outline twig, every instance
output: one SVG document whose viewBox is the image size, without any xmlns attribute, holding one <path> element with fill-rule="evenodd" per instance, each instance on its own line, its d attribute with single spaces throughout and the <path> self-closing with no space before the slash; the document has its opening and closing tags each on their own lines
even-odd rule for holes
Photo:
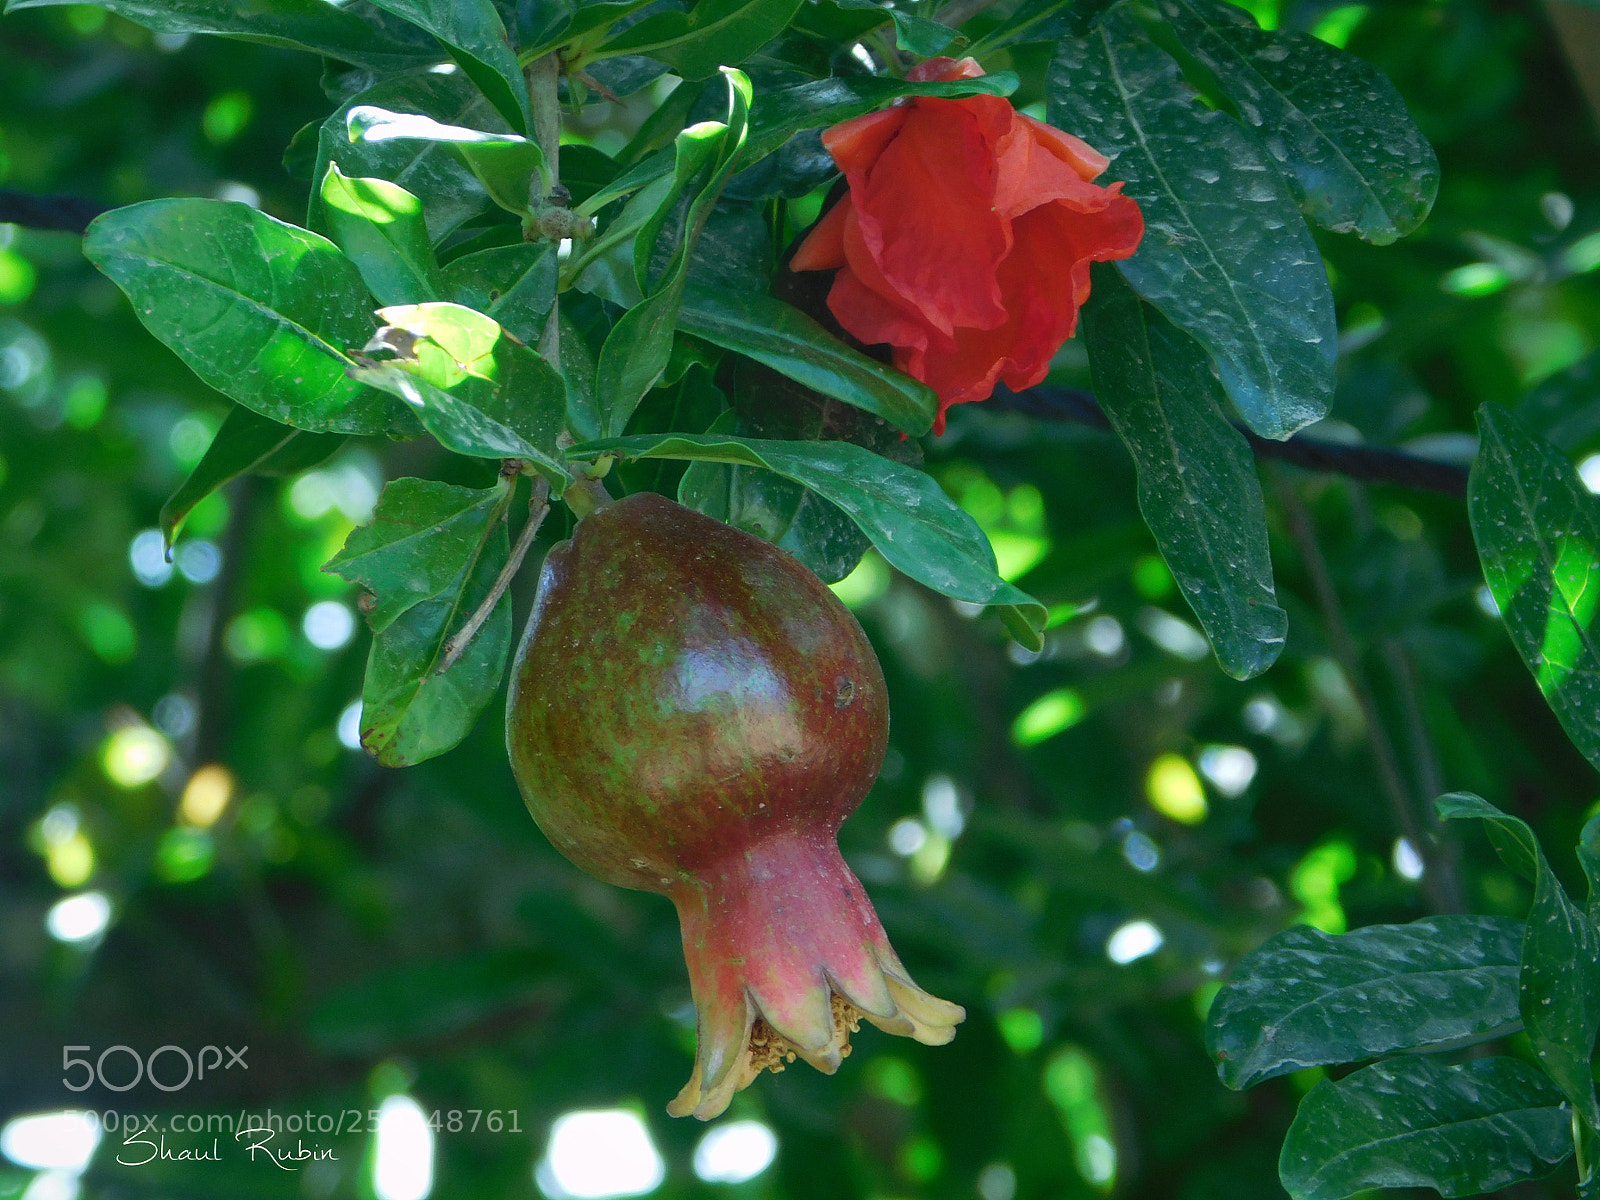
<svg viewBox="0 0 1600 1200">
<path fill-rule="evenodd" d="M 1345 675 L 1367 727 L 1368 743 L 1379 780 L 1398 830 L 1425 860 L 1423 886 L 1435 911 L 1445 913 L 1461 911 L 1460 891 L 1436 844 L 1426 836 L 1398 765 L 1398 756 L 1380 714 L 1316 536 L 1308 510 L 1288 481 L 1279 477 L 1276 488 L 1323 617 L 1333 655 Z"/>
<path fill-rule="evenodd" d="M 445 643 L 443 660 L 436 673 L 443 674 L 455 665 L 494 610 L 520 568 L 549 510 L 548 496 L 549 486 L 546 480 L 539 478 L 533 484 L 528 518 L 506 564 L 497 577 L 486 598 L 461 629 Z"/>
<path fill-rule="evenodd" d="M 1461 911 L 1464 903 L 1459 875 L 1460 844 L 1450 827 L 1433 815 L 1431 801 L 1445 792 L 1444 777 L 1421 704 L 1416 674 L 1406 650 L 1398 639 L 1388 638 L 1382 644 L 1383 655 L 1393 677 L 1416 772 L 1419 805 L 1437 847 L 1436 855 L 1444 886 L 1453 905 L 1452 911 Z"/>
<path fill-rule="evenodd" d="M 48 195 L 38 196 L 7 189 L 0 189 L 0 223 L 13 224 L 35 230 L 69 232 L 81 235 L 96 217 L 109 210 L 109 206 L 81 197 L 66 195 Z"/>
<path fill-rule="evenodd" d="M 1388 483 L 1458 497 L 1465 497 L 1468 473 L 1465 468 L 1390 448 L 1331 442 L 1299 435 L 1286 441 L 1268 440 L 1235 423 L 1258 457 L 1281 460 L 1306 469 L 1338 474 L 1363 481 Z M 1041 386 L 1015 393 L 1000 386 L 987 403 L 991 407 L 1006 409 L 1046 420 L 1075 423 L 1110 430 L 1110 424 L 1092 393 L 1072 388 Z"/>
</svg>

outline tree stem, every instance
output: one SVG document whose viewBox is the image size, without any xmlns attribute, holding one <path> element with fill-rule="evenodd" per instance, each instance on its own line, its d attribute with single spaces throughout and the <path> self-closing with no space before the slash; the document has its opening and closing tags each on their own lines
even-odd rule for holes
<svg viewBox="0 0 1600 1200">
<path fill-rule="evenodd" d="M 560 185 L 559 152 L 562 119 L 558 91 L 561 63 L 558 51 L 553 51 L 532 62 L 525 71 L 534 121 L 534 136 L 543 156 L 547 189 L 539 204 L 551 205 Z M 553 300 L 536 349 L 557 372 L 561 371 L 559 294 Z"/>
</svg>

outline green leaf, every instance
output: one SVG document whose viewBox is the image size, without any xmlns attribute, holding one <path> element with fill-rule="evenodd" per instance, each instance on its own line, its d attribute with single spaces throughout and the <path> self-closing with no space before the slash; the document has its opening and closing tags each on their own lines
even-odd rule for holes
<svg viewBox="0 0 1600 1200">
<path fill-rule="evenodd" d="M 847 513 L 895 568 L 943 595 L 973 603 L 1016 607 L 1025 634 L 1017 640 L 1041 649 L 1041 631 L 1047 615 L 1043 605 L 999 577 L 990 543 L 974 520 L 951 501 L 928 474 L 896 463 L 859 446 L 842 442 L 793 442 L 735 438 L 723 435 L 670 434 L 608 439 L 576 446 L 567 453 L 574 459 L 594 459 L 608 453 L 627 458 L 658 458 L 718 462 L 765 468 L 812 489 Z"/>
<path fill-rule="evenodd" d="M 158 521 L 169 549 L 186 518 L 203 499 L 238 476 L 246 474 L 277 476 L 293 474 L 322 462 L 347 441 L 343 434 L 309 434 L 261 416 L 248 408 L 236 405 L 230 410 L 199 463 L 162 507 Z"/>
<path fill-rule="evenodd" d="M 341 550 L 323 568 L 371 592 L 371 602 L 362 604 L 372 631 L 379 634 L 412 607 L 462 586 L 462 568 L 478 554 L 492 524 L 504 515 L 507 488 L 502 486 L 479 490 L 416 478 L 401 478 L 386 484 L 371 521 L 351 532 Z"/>
<path fill-rule="evenodd" d="M 1375 67 L 1309 34 L 1263 31 L 1245 10 L 1220 0 L 1161 0 L 1161 10 L 1178 34 L 1185 49 L 1209 68 L 1250 129 L 1284 172 L 1308 216 L 1324 229 L 1355 234 L 1372 243 L 1387 244 L 1415 230 L 1428 215 L 1438 191 L 1439 169 L 1434 150 L 1416 126 L 1395 86 Z"/>
<path fill-rule="evenodd" d="M 1468 511 L 1484 575 L 1513 643 L 1575 746 L 1600 769 L 1600 627 L 1596 623 L 1596 605 L 1600 595 L 1600 502 L 1587 490 L 1570 460 L 1527 431 L 1517 418 L 1498 405 L 1484 404 L 1478 411 L 1479 449 L 1469 476 Z"/>
<path fill-rule="evenodd" d="M 530 61 L 558 48 L 576 46 L 588 48 L 603 41 L 610 27 L 623 18 L 650 4 L 656 0 L 595 0 L 585 3 L 568 0 L 577 9 L 564 20 L 559 18 L 538 30 L 531 46 L 524 45 L 523 58 Z"/>
<path fill-rule="evenodd" d="M 1588 885 L 1587 911 L 1590 921 L 1600 926 L 1600 815 L 1587 821 L 1581 831 L 1576 851 Z"/>
<path fill-rule="evenodd" d="M 1402 925 L 1373 925 L 1337 937 L 1308 926 L 1297 926 L 1277 934 L 1241 960 L 1213 1002 L 1208 1017 L 1207 1044 L 1226 1086 L 1238 1089 L 1309 1066 L 1353 1062 L 1401 1050 L 1443 1050 L 1506 1035 L 1521 1027 L 1518 1005 L 1518 979 L 1523 923 L 1503 917 L 1437 916 Z"/>
<path fill-rule="evenodd" d="M 775 152 L 797 133 L 834 124 L 878 109 L 901 97 L 918 96 L 953 98 L 980 94 L 1010 96 L 1019 86 L 1018 76 L 1008 70 L 980 77 L 946 82 L 915 83 L 886 78 L 864 77 L 833 77 L 761 94 L 750 116 L 748 132 L 740 166 L 750 165 Z M 665 149 L 645 159 L 593 194 L 580 210 L 591 215 L 606 204 L 671 173 L 675 155 Z"/>
<path fill-rule="evenodd" d="M 519 243 L 487 249 L 455 259 L 443 269 L 446 298 L 487 315 L 513 336 L 531 346 L 537 343 L 555 298 L 557 281 L 556 246 L 548 242 Z"/>
<path fill-rule="evenodd" d="M 1138 477 L 1139 506 L 1171 572 L 1206 632 L 1222 668 L 1235 678 L 1246 679 L 1264 672 L 1282 652 L 1288 619 L 1276 602 L 1262 494 L 1252 451 L 1222 411 L 1223 395 L 1201 347 L 1139 299 L 1112 266 L 1094 264 L 1091 297 L 1083 312 L 1085 338 L 1097 396 L 1105 414 L 1133 457 Z"/>
<path fill-rule="evenodd" d="M 327 239 L 277 220 L 243 204 L 201 199 L 153 200 L 109 212 L 93 222 L 84 240 L 84 254 L 125 292 L 141 322 L 211 386 L 270 419 L 311 431 L 368 434 L 414 432 L 415 422 L 388 398 L 347 377 L 354 364 L 345 351 L 364 344 L 371 334 L 370 301 L 357 269 Z"/>
<path fill-rule="evenodd" d="M 801 311 L 777 299 L 761 293 L 704 288 L 691 284 L 686 289 L 679 317 L 680 328 L 714 344 L 746 356 L 814 390 L 884 418 L 907 434 L 922 435 L 930 430 L 938 407 L 937 396 L 924 384 L 870 358 L 839 340 Z"/>
<path fill-rule="evenodd" d="M 709 177 L 688 207 L 679 240 L 653 292 L 619 319 L 602 348 L 597 365 L 596 391 L 605 406 L 604 432 L 619 435 L 646 392 L 653 387 L 668 365 L 691 252 L 739 157 L 746 133 L 748 109 L 752 94 L 750 82 L 740 71 L 726 70 L 729 94 L 729 120 L 720 129 L 707 123 L 684 130 L 677 139 L 677 163 L 672 187 L 656 212 L 647 217 L 637 236 L 634 254 L 636 278 L 643 287 L 650 255 L 674 195 L 687 193 L 689 182 L 709 168 Z"/>
<path fill-rule="evenodd" d="M 872 542 L 843 510 L 810 488 L 761 468 L 695 461 L 685 473 L 679 487 L 679 502 L 770 541 L 791 554 L 826 582 L 837 582 L 856 567 Z M 740 361 L 722 376 L 731 386 L 733 407 L 709 426 L 708 433 L 799 441 L 849 441 L 902 464 L 921 461 L 917 444 L 904 439 L 882 421 L 811 390 L 754 363 Z"/>
<path fill-rule="evenodd" d="M 335 163 L 330 163 L 321 190 L 335 241 L 356 266 L 372 294 L 384 305 L 412 304 L 441 299 L 443 286 L 428 235 L 419 200 L 404 189 L 383 179 L 346 177 Z"/>
<path fill-rule="evenodd" d="M 684 129 L 675 139 L 674 168 L 670 183 L 661 193 L 652 210 L 647 213 L 633 241 L 632 250 L 635 280 L 644 295 L 648 295 L 664 280 L 651 279 L 650 266 L 663 232 L 675 208 L 680 208 L 680 219 L 686 214 L 687 204 L 679 205 L 693 185 L 709 183 L 709 173 L 721 159 L 729 127 L 726 123 L 701 122 Z M 685 230 L 680 228 L 673 231 L 680 241 Z"/>
<path fill-rule="evenodd" d="M 349 113 L 360 108 L 423 114 L 444 124 L 500 132 L 505 126 L 495 110 L 465 75 L 424 72 L 386 81 L 358 94 L 324 121 L 319 132 L 315 178 L 321 178 L 330 162 L 336 162 L 347 176 L 384 178 L 406 189 L 420 200 L 431 239 L 435 242 L 488 207 L 486 190 L 451 142 L 401 138 L 352 142 L 349 131 Z M 318 230 L 327 228 L 320 192 L 312 191 L 307 223 Z"/>
<path fill-rule="evenodd" d="M 690 12 L 666 11 L 645 18 L 603 46 L 604 55 L 644 54 L 669 64 L 684 79 L 693 80 L 712 77 L 720 67 L 735 67 L 784 31 L 804 0 L 699 0 Z"/>
<path fill-rule="evenodd" d="M 1050 122 L 1083 138 L 1113 160 L 1107 178 L 1122 180 L 1143 211 L 1146 229 L 1139 251 L 1120 267 L 1137 292 L 1210 351 L 1229 397 L 1251 428 L 1263 436 L 1281 439 L 1326 414 L 1333 392 L 1337 331 L 1332 295 L 1317 247 L 1272 159 L 1228 116 L 1205 108 L 1179 74 L 1176 63 L 1151 42 L 1127 14 L 1117 9 L 1088 37 L 1062 39 L 1048 75 Z"/>
<path fill-rule="evenodd" d="M 387 323 L 369 343 L 355 376 L 391 392 L 413 407 L 424 427 L 449 449 L 473 457 L 526 459 L 536 465 L 558 491 L 570 477 L 556 443 L 565 421 L 566 386 L 561 376 L 535 351 L 507 335 L 491 317 L 449 302 L 382 309 L 378 315 Z"/>
<path fill-rule="evenodd" d="M 484 601 L 510 554 L 505 522 L 497 520 L 460 565 L 457 580 L 440 595 L 407 608 L 373 638 L 362 692 L 361 743 L 383 766 L 410 766 L 446 752 L 465 737 L 498 687 L 510 650 L 512 618 L 510 596 L 503 596 L 455 665 L 439 674 L 444 644 Z"/>
<path fill-rule="evenodd" d="M 374 12 L 370 5 L 358 2 L 338 6 L 318 0 L 255 0 L 247 5 L 231 0 L 96 0 L 96 6 L 157 32 L 172 34 L 212 34 L 320 53 L 353 65 L 380 71 L 396 71 L 423 65 L 437 57 L 437 49 L 414 29 Z M 8 0 L 4 12 L 66 4 L 77 0 Z"/>
<path fill-rule="evenodd" d="M 1375 1064 L 1337 1081 L 1322 1080 L 1301 1103 L 1281 1149 L 1280 1179 L 1293 1200 L 1340 1200 L 1372 1188 L 1431 1187 L 1448 1199 L 1494 1191 L 1517 1182 L 1541 1177 L 1572 1153 L 1571 1123 L 1559 1094 L 1536 1070 L 1513 1058 L 1495 1057 L 1447 1067 L 1430 1058 L 1402 1058 Z"/>
<path fill-rule="evenodd" d="M 371 0 L 375 4 L 436 36 L 459 66 L 517 132 L 526 133 L 533 127 L 527 88 L 517 56 L 493 0 Z"/>
<path fill-rule="evenodd" d="M 515 134 L 486 132 L 457 125 L 449 125 L 418 114 L 392 112 L 376 105 L 362 104 L 349 108 L 344 117 L 350 141 L 360 143 L 381 143 L 393 141 L 417 141 L 437 143 L 453 150 L 483 185 L 491 199 L 502 208 L 519 215 L 528 213 L 535 179 L 545 164 L 538 144 Z"/>
<path fill-rule="evenodd" d="M 1600 1029 L 1600 931 L 1570 899 L 1551 869 L 1529 825 L 1470 793 L 1451 793 L 1435 801 L 1439 816 L 1448 819 L 1475 818 L 1485 820 L 1492 842 L 1506 864 L 1535 882 L 1534 898 L 1527 917 L 1521 957 L 1519 1002 L 1522 1018 L 1539 1064 L 1592 1128 L 1600 1128 L 1600 1118 L 1590 1061 Z"/>
<path fill-rule="evenodd" d="M 873 0 L 832 0 L 840 9 L 877 14 L 879 22 L 892 19 L 895 26 L 897 48 L 925 58 L 942 54 L 957 40 L 966 41 L 956 30 L 947 25 L 897 9 L 886 8 Z"/>
</svg>

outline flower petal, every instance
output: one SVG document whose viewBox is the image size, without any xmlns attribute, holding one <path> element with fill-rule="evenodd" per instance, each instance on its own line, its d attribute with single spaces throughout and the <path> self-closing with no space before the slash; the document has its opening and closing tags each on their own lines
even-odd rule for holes
<svg viewBox="0 0 1600 1200">
<path fill-rule="evenodd" d="M 830 128 L 822 134 L 822 142 L 840 169 L 846 172 L 863 172 L 870 168 L 907 120 L 911 110 L 906 105 L 881 110 L 845 121 Z"/>
<path fill-rule="evenodd" d="M 939 82 L 980 77 L 986 73 L 976 59 L 969 57 L 958 60 L 945 56 L 939 56 L 928 60 L 908 70 L 905 77 L 910 82 Z"/>
<path fill-rule="evenodd" d="M 807 271 L 838 268 L 845 265 L 844 227 L 853 207 L 847 193 L 843 198 L 822 216 L 812 227 L 790 260 L 790 270 Z"/>
<path fill-rule="evenodd" d="M 1080 303 L 1088 296 L 1088 263 L 1129 257 L 1137 247 L 1144 226 L 1137 205 L 1129 198 L 1114 194 L 1103 213 L 1082 214 L 1063 201 L 1036 208 L 1014 221 L 1014 248 L 999 270 L 999 283 L 1011 306 L 1006 323 L 994 330 L 957 330 L 954 347 L 932 346 L 924 357 L 924 380 L 940 395 L 942 406 L 986 399 L 1000 377 L 1012 388 L 1031 387 L 1042 381 L 1057 350 L 1074 331 Z"/>
<path fill-rule="evenodd" d="M 1013 124 L 1014 114 L 1008 103 L 998 97 L 978 96 L 954 101 L 922 98 L 914 101 L 900 130 L 868 169 L 846 169 L 864 246 L 896 293 L 932 326 L 948 335 L 958 326 L 993 327 L 1005 321 L 1005 309 L 994 272 L 1011 247 L 1008 225 L 993 209 L 996 146 Z"/>
<path fill-rule="evenodd" d="M 1030 128 L 1038 140 L 1056 156 L 1073 166 L 1083 179 L 1090 180 L 1099 176 L 1109 165 L 1110 159 L 1096 150 L 1081 138 L 1023 114 L 1019 114 L 1019 121 Z"/>
<path fill-rule="evenodd" d="M 1000 143 L 997 159 L 997 177 L 994 207 L 1001 217 L 1014 218 L 1047 203 L 1063 201 L 1078 212 L 1098 212 L 1108 205 L 1114 193 L 1111 189 L 1094 185 L 1074 161 L 1061 156 L 1054 141 L 1040 135 L 1038 131 L 1051 129 L 1032 119 L 1020 118 Z"/>
</svg>

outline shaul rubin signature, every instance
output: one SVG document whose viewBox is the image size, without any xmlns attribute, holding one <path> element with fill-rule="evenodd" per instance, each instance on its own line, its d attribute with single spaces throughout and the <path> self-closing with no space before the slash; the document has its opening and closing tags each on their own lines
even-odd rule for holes
<svg viewBox="0 0 1600 1200">
<path fill-rule="evenodd" d="M 303 1163 L 336 1160 L 337 1156 L 331 1147 L 305 1146 L 302 1139 L 297 1138 L 294 1148 L 269 1146 L 278 1131 L 268 1127 L 260 1126 L 241 1129 L 234 1134 L 234 1141 L 242 1143 L 252 1162 L 264 1160 L 286 1171 L 297 1171 Z M 214 1137 L 210 1147 L 186 1147 L 177 1151 L 167 1147 L 164 1132 L 153 1139 L 137 1133 L 124 1137 L 123 1148 L 140 1147 L 134 1154 L 142 1153 L 144 1157 L 129 1157 L 119 1152 L 116 1162 L 125 1166 L 142 1166 L 154 1161 L 195 1162 L 220 1162 L 220 1139 Z"/>
</svg>

